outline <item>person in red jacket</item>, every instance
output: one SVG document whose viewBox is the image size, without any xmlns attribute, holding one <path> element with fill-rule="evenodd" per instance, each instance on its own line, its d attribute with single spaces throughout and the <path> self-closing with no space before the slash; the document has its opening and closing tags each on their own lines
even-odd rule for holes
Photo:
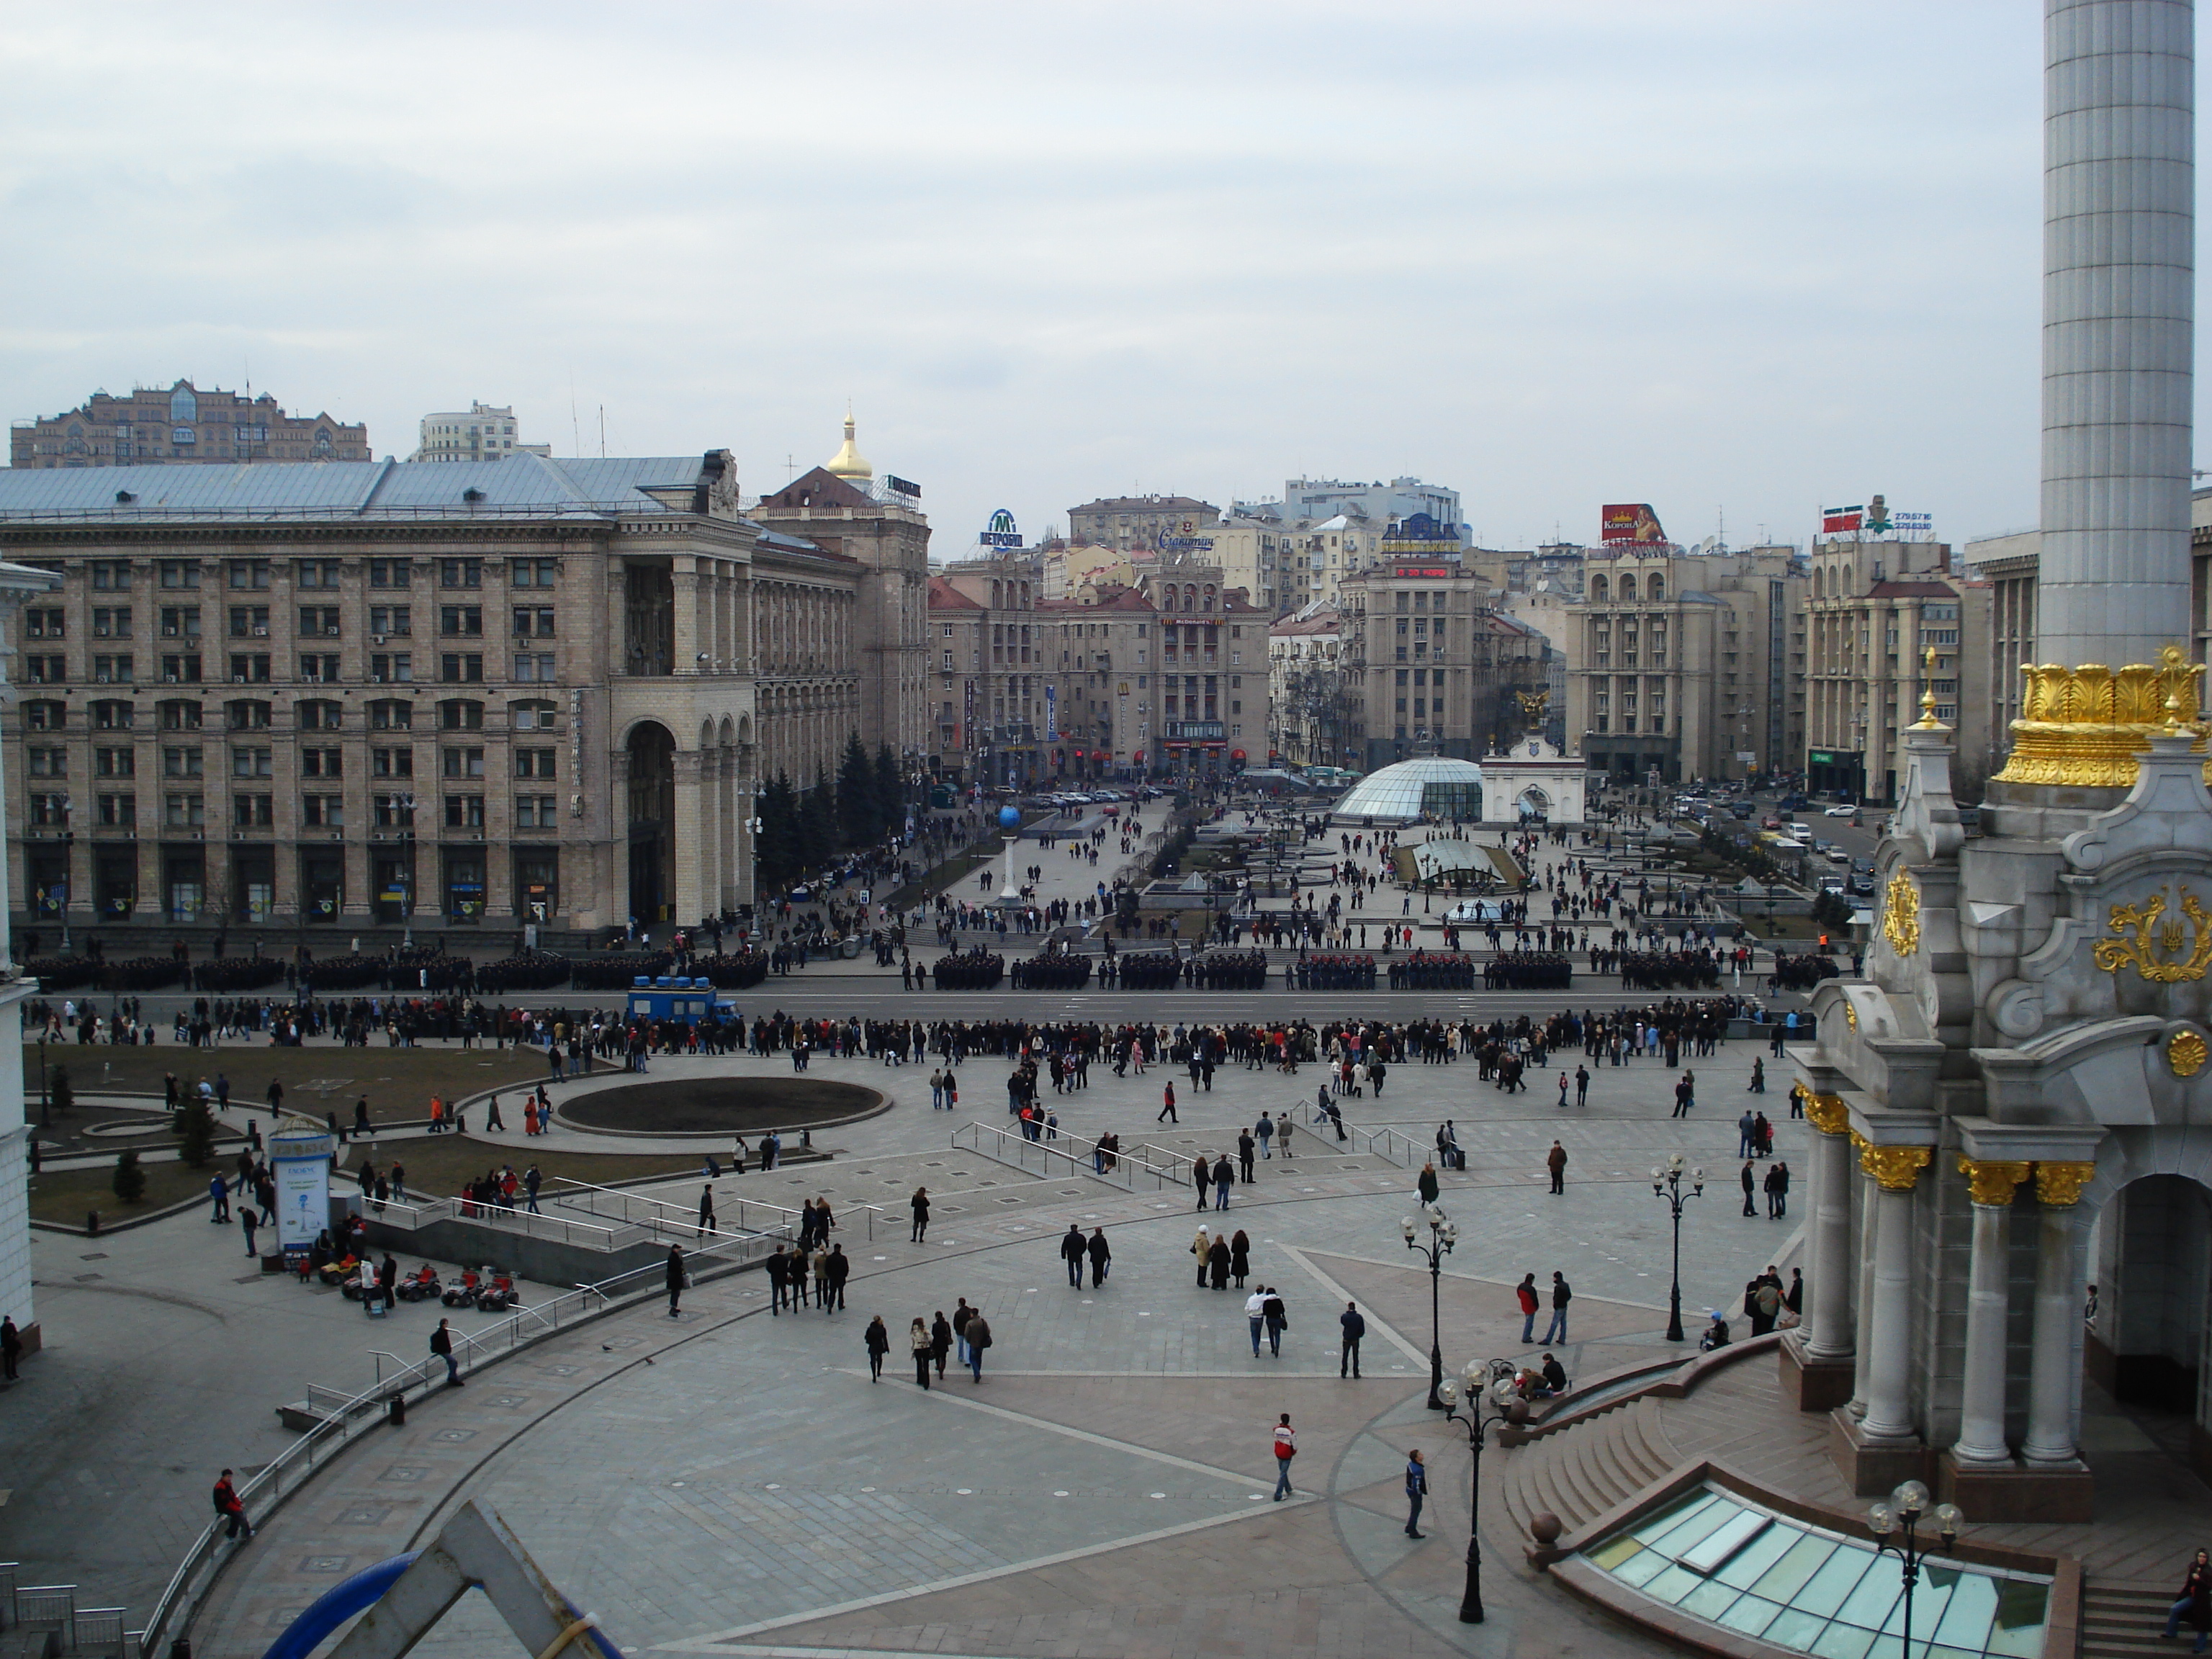
<svg viewBox="0 0 2212 1659">
<path fill-rule="evenodd" d="M 236 1539 L 242 1535 L 249 1541 L 253 1535 L 253 1530 L 240 1499 L 233 1484 L 233 1470 L 228 1468 L 222 1469 L 211 1494 L 214 1507 L 218 1516 L 228 1522 L 225 1538 Z"/>
<path fill-rule="evenodd" d="M 1534 1343 L 1533 1322 L 1540 1308 L 1540 1298 L 1534 1280 L 1534 1274 L 1531 1271 L 1516 1288 L 1516 1297 L 1524 1318 L 1522 1341 L 1524 1346 Z"/>
</svg>

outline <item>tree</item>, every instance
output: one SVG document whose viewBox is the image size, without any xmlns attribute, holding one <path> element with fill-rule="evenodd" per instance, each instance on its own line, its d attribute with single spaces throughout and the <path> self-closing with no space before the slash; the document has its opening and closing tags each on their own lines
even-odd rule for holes
<svg viewBox="0 0 2212 1659">
<path fill-rule="evenodd" d="M 760 794 L 758 806 L 761 828 L 757 836 L 755 851 L 758 884 L 763 890 L 781 887 L 793 879 L 800 868 L 797 796 L 787 774 L 780 770 Z"/>
<path fill-rule="evenodd" d="M 795 849 L 799 868 L 804 870 L 808 865 L 826 861 L 837 845 L 836 796 L 826 770 L 817 766 L 813 782 L 799 803 L 797 815 L 798 834 Z"/>
<path fill-rule="evenodd" d="M 143 1198 L 148 1179 L 140 1165 L 138 1152 L 127 1149 L 119 1154 L 112 1178 L 112 1188 L 117 1197 L 125 1204 L 136 1204 Z"/>
<path fill-rule="evenodd" d="M 188 1097 L 178 1115 L 177 1128 L 179 1139 L 179 1156 L 187 1165 L 197 1170 L 206 1166 L 213 1154 L 216 1123 L 204 1099 L 196 1092 Z"/>
<path fill-rule="evenodd" d="M 73 1088 L 66 1067 L 58 1064 L 52 1069 L 50 1091 L 52 1109 L 56 1113 L 67 1113 L 74 1105 Z"/>
<path fill-rule="evenodd" d="M 896 834 L 904 831 L 908 811 L 905 788 L 897 758 L 888 744 L 878 744 L 874 764 L 877 802 L 881 827 L 879 833 Z"/>
<path fill-rule="evenodd" d="M 876 841 L 880 822 L 874 775 L 858 730 L 850 732 L 841 758 L 837 779 L 836 805 L 838 845 L 845 847 L 865 847 Z"/>
</svg>

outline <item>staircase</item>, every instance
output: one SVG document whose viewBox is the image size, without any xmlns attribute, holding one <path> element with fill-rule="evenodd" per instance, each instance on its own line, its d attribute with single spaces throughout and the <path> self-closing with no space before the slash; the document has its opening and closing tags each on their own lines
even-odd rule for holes
<svg viewBox="0 0 2212 1659">
<path fill-rule="evenodd" d="M 2195 1631 L 2185 1621 L 2176 1641 L 2167 1644 L 2160 1637 L 2173 1596 L 2172 1589 L 2161 1585 L 2091 1578 L 2085 1581 L 2082 1600 L 2081 1654 L 2083 1659 L 2145 1659 L 2145 1656 L 2187 1654 L 2195 1639 Z"/>
<path fill-rule="evenodd" d="M 1534 1516 L 1547 1511 L 1559 1517 L 1564 1531 L 1570 1534 L 1673 1470 L 1683 1461 L 1661 1427 L 1658 1401 L 1648 1397 L 1627 1400 L 1504 1455 L 1505 1472 L 1500 1487 L 1508 1515 L 1525 1540 Z"/>
<path fill-rule="evenodd" d="M 135 1644 L 124 1630 L 125 1611 L 118 1607 L 88 1608 L 78 1607 L 75 1585 L 25 1586 L 19 1584 L 17 1563 L 0 1561 L 0 1659 L 58 1659 L 58 1656 L 73 1656 L 79 1659 L 123 1659 Z"/>
</svg>

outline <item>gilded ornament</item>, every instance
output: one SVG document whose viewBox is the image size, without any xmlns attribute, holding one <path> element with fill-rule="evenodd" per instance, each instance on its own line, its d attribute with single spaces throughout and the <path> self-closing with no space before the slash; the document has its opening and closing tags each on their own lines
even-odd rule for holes
<svg viewBox="0 0 2212 1659">
<path fill-rule="evenodd" d="M 1848 1133 L 1850 1128 L 1847 1107 L 1838 1096 L 1807 1093 L 1806 1097 L 1806 1116 L 1823 1134 L 1838 1135 Z"/>
<path fill-rule="evenodd" d="M 2184 1030 L 2176 1033 L 2167 1042 L 2166 1053 L 2169 1066 L 2176 1076 L 2185 1079 L 2192 1077 L 2203 1067 L 2208 1056 L 2208 1048 L 2204 1039 L 2193 1030 Z"/>
<path fill-rule="evenodd" d="M 2096 1171 L 2094 1162 L 2038 1162 L 2034 1169 L 2037 1198 L 2044 1205 L 2061 1206 L 2074 1205 Z"/>
<path fill-rule="evenodd" d="M 2022 716 L 2011 723 L 2012 750 L 1998 781 L 2078 787 L 2127 787 L 2136 781 L 2137 759 L 2153 737 L 2191 732 L 2203 753 L 2206 741 L 2199 714 L 2203 665 L 2191 663 L 2177 646 L 2162 648 L 2157 663 L 2125 665 L 2116 672 L 2104 665 L 2023 665 Z"/>
<path fill-rule="evenodd" d="M 1844 1008 L 1846 1027 L 1854 1033 L 1857 1030 L 1859 1021 L 1855 1007 L 1846 1000 Z"/>
<path fill-rule="evenodd" d="M 2212 963 L 2212 920 L 2193 894 L 2185 889 L 2180 890 L 2179 915 L 2167 916 L 2166 894 L 2154 894 L 2142 906 L 2112 905 L 2107 925 L 2123 938 L 2096 942 L 2092 953 L 2098 966 L 2114 975 L 2130 963 L 2142 979 L 2159 985 L 2203 980 Z"/>
<path fill-rule="evenodd" d="M 1885 1191 L 1910 1191 L 1915 1187 L 1918 1171 L 1930 1164 L 1932 1150 L 1926 1146 L 1881 1146 L 1867 1143 L 1861 1153 L 1861 1165 L 1866 1173 L 1874 1176 Z"/>
<path fill-rule="evenodd" d="M 1894 874 L 1887 886 L 1882 922 L 1883 933 L 1895 955 L 1906 958 L 1917 953 L 1921 939 L 1919 892 L 1901 866 Z"/>
<path fill-rule="evenodd" d="M 1975 1204 L 1990 1206 L 2003 1206 L 2011 1205 L 2016 1187 L 2028 1180 L 2033 1165 L 2026 1161 L 1976 1160 L 1961 1154 L 1957 1159 L 1959 1170 L 1968 1178 L 1972 1199 Z"/>
</svg>

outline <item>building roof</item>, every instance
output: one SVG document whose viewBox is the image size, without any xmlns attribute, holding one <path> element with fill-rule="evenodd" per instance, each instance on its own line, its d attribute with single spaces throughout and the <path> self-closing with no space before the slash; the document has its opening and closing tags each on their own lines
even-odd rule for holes
<svg viewBox="0 0 2212 1659">
<path fill-rule="evenodd" d="M 1207 502 L 1182 495 L 1145 495 L 1098 499 L 1070 509 L 1070 513 L 1144 511 L 1176 511 L 1194 509 L 1218 513 L 1218 509 Z"/>
<path fill-rule="evenodd" d="M 1337 802 L 1331 811 L 1338 818 L 1367 817 L 1409 820 L 1421 814 L 1430 785 L 1480 787 L 1483 775 L 1480 766 L 1472 762 L 1441 756 L 1419 757 L 1382 768 L 1366 777 Z"/>
<path fill-rule="evenodd" d="M 1948 582 L 1937 580 L 1886 580 L 1875 584 L 1869 591 L 1869 598 L 1917 598 L 1954 599 L 1959 597 L 1955 589 Z"/>
<path fill-rule="evenodd" d="M 934 611 L 983 611 L 988 606 L 962 592 L 943 578 L 933 576 L 929 580 L 927 592 L 928 609 Z"/>
<path fill-rule="evenodd" d="M 1332 609 L 1310 615 L 1289 618 L 1273 624 L 1270 629 L 1271 635 L 1308 635 L 1334 634 L 1340 631 L 1342 619 L 1340 612 Z"/>
<path fill-rule="evenodd" d="M 63 521 L 133 524 L 211 520 L 270 523 L 297 519 L 348 520 L 668 514 L 685 511 L 649 492 L 689 492 L 703 479 L 700 457 L 566 458 L 520 454 L 479 462 L 257 462 L 240 464 L 0 470 L 0 522 Z"/>
</svg>

